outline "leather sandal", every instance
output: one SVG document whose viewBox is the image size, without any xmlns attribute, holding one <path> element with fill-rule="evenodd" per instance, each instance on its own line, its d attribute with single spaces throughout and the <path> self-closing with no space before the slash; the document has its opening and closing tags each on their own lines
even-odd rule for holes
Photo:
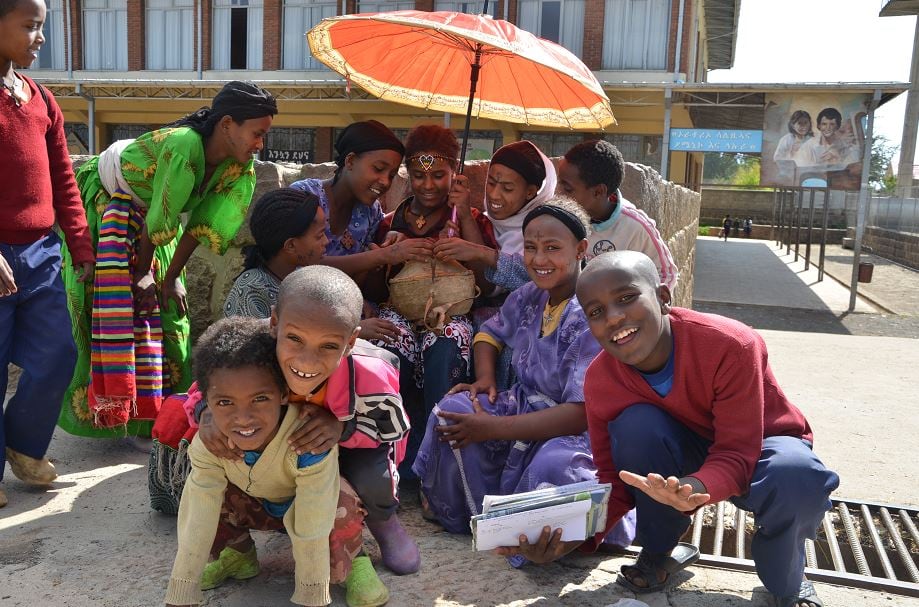
<svg viewBox="0 0 919 607">
<path fill-rule="evenodd" d="M 637 561 L 632 565 L 623 565 L 616 582 L 637 594 L 641 594 L 660 591 L 666 587 L 674 574 L 685 569 L 700 559 L 700 551 L 696 546 L 686 543 L 680 543 L 668 554 L 654 554 L 645 549 L 640 552 Z M 647 584 L 643 586 L 637 585 L 634 581 L 638 576 Z M 663 571 L 665 575 L 661 581 L 660 575 Z"/>
</svg>

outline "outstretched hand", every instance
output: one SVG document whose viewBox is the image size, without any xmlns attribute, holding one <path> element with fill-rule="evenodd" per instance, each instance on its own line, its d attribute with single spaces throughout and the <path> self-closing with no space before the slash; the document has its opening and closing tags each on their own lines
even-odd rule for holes
<svg viewBox="0 0 919 607">
<path fill-rule="evenodd" d="M 668 505 L 681 512 L 690 512 L 706 504 L 710 499 L 710 494 L 703 492 L 696 492 L 692 484 L 682 482 L 676 477 L 672 476 L 665 478 L 659 474 L 649 473 L 646 477 L 627 471 L 619 471 L 619 477 L 627 484 L 640 490 L 659 503 Z"/>
<path fill-rule="evenodd" d="M 543 564 L 552 562 L 571 552 L 583 543 L 583 540 L 561 541 L 562 529 L 553 530 L 546 525 L 536 543 L 530 544 L 526 535 L 519 535 L 519 547 L 508 546 L 495 549 L 496 554 L 507 557 L 519 555 L 534 563 Z"/>
</svg>

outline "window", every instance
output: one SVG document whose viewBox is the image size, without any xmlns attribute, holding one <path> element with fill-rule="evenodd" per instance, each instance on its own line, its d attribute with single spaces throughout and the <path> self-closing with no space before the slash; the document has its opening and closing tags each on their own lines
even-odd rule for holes
<svg viewBox="0 0 919 607">
<path fill-rule="evenodd" d="M 625 161 L 648 166 L 660 171 L 662 158 L 662 135 L 636 135 L 614 134 L 605 134 L 602 138 L 614 144 L 622 155 Z"/>
<path fill-rule="evenodd" d="M 460 12 L 478 15 L 481 14 L 484 7 L 484 0 L 465 1 L 461 0 L 436 0 L 434 8 L 435 11 L 445 11 Z M 496 12 L 497 0 L 489 0 L 488 7 L 488 14 L 496 18 Z"/>
<path fill-rule="evenodd" d="M 670 0 L 605 0 L 604 34 L 602 58 L 603 69 L 635 70 L 666 70 L 670 19 Z"/>
<path fill-rule="evenodd" d="M 520 0 L 519 5 L 518 26 L 540 37 L 560 44 L 579 57 L 582 53 L 585 9 L 585 0 Z"/>
<path fill-rule="evenodd" d="M 559 157 L 564 155 L 570 148 L 586 139 L 585 134 L 565 134 L 546 132 L 521 132 L 521 139 L 529 140 L 534 144 L 549 157 Z"/>
<path fill-rule="evenodd" d="M 191 70 L 194 66 L 194 45 L 193 26 L 195 21 L 194 10 L 194 0 L 146 0 L 146 68 L 153 70 Z"/>
<path fill-rule="evenodd" d="M 127 54 L 127 13 L 126 0 L 83 0 L 83 15 L 84 69 L 91 70 L 128 70 Z"/>
<path fill-rule="evenodd" d="M 135 139 L 146 133 L 160 127 L 147 125 L 131 124 L 115 124 L 111 130 L 111 140 L 109 141 L 109 145 L 117 141 L 125 139 Z"/>
<path fill-rule="evenodd" d="M 260 70 L 262 66 L 263 7 L 262 0 L 214 0 L 212 64 L 214 70 L 230 70 L 239 69 Z"/>
<path fill-rule="evenodd" d="M 45 40 L 41 47 L 35 68 L 61 70 L 65 69 L 64 50 L 65 46 L 64 33 L 64 13 L 62 0 L 45 0 L 47 10 L 43 33 Z"/>
<path fill-rule="evenodd" d="M 325 68 L 322 64 L 312 57 L 305 36 L 306 32 L 319 23 L 323 18 L 335 16 L 337 12 L 338 4 L 337 0 L 284 0 L 282 65 L 283 69 L 315 70 Z"/>
<path fill-rule="evenodd" d="M 264 149 L 261 154 L 262 160 L 277 162 L 287 162 L 300 164 L 310 162 L 314 157 L 314 129 L 308 128 L 282 128 L 271 128 L 266 136 Z"/>
<path fill-rule="evenodd" d="M 357 12 L 381 12 L 403 10 L 415 10 L 415 0 L 408 1 L 402 0 L 359 0 L 357 4 Z"/>
</svg>

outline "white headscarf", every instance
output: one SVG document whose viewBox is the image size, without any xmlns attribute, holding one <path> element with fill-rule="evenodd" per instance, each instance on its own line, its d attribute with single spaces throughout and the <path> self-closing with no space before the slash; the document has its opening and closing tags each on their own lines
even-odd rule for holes
<svg viewBox="0 0 919 607">
<path fill-rule="evenodd" d="M 523 238 L 522 227 L 524 219 L 529 212 L 547 201 L 555 195 L 557 178 L 555 167 L 546 155 L 532 142 L 526 141 L 536 150 L 543 162 L 546 176 L 541 186 L 534 197 L 528 202 L 514 215 L 506 219 L 495 219 L 486 212 L 494 228 L 494 232 L 498 243 L 500 252 L 508 254 L 522 254 L 523 246 Z"/>
</svg>

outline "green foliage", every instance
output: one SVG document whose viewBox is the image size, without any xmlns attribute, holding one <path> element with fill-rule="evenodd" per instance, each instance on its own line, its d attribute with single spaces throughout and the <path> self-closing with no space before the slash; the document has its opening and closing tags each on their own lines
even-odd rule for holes
<svg viewBox="0 0 919 607">
<path fill-rule="evenodd" d="M 877 135 L 872 138 L 871 154 L 869 176 L 869 185 L 873 190 L 878 191 L 892 192 L 896 185 L 896 176 L 894 170 L 892 176 L 887 176 L 890 168 L 893 155 L 898 151 L 898 146 L 891 144 L 889 140 L 882 135 Z"/>
<path fill-rule="evenodd" d="M 730 153 L 706 153 L 704 156 L 703 183 L 707 184 L 759 186 L 760 174 L 760 156 Z"/>
</svg>

